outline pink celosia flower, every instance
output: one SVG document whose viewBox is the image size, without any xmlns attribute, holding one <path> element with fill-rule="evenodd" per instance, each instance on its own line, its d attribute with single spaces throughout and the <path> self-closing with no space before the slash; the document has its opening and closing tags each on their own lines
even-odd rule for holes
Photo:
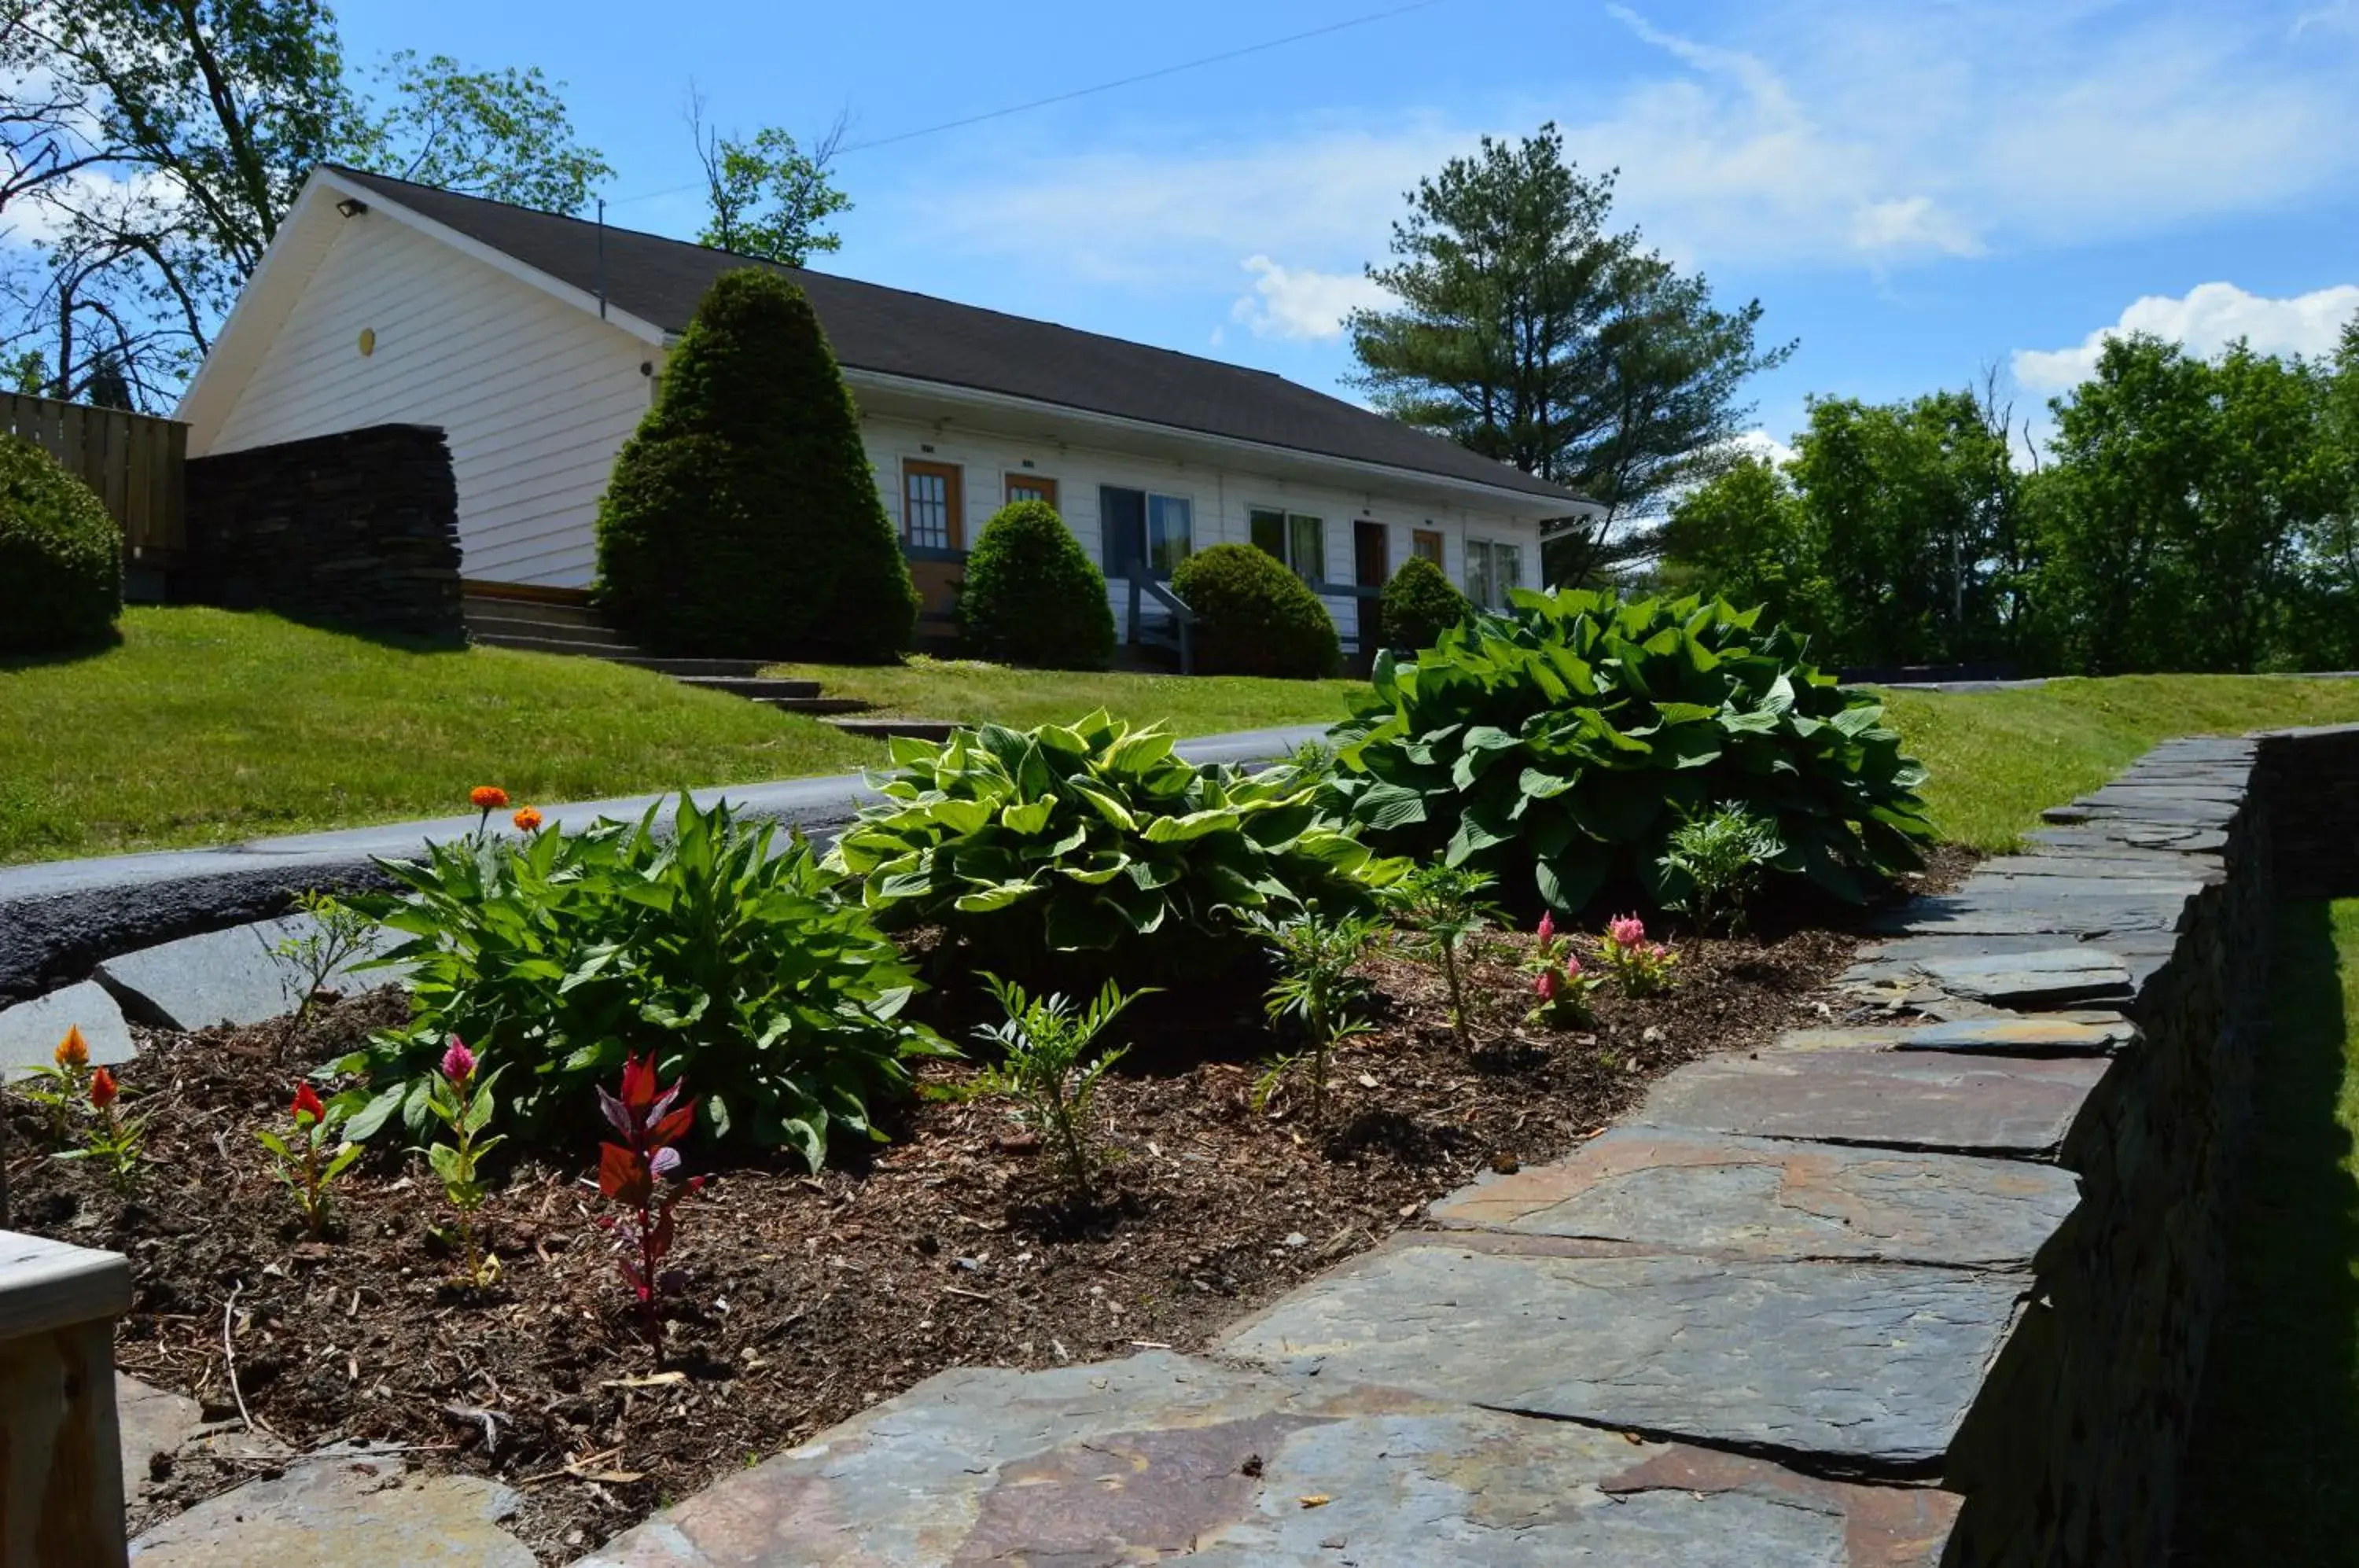
<svg viewBox="0 0 2359 1568">
<path fill-rule="evenodd" d="M 1583 972 L 1582 964 L 1577 955 L 1569 953 L 1564 956 L 1563 965 L 1565 977 L 1569 981 L 1579 977 Z"/>
<path fill-rule="evenodd" d="M 1556 994 L 1557 985 L 1556 972 L 1550 969 L 1544 969 L 1537 975 L 1534 990 L 1543 1003 L 1553 1002 Z"/>
<path fill-rule="evenodd" d="M 1551 912 L 1544 911 L 1537 927 L 1537 936 L 1539 942 L 1545 944 L 1552 940 L 1554 933 L 1554 928 Z"/>
<path fill-rule="evenodd" d="M 1643 943 L 1647 936 L 1642 919 L 1633 915 L 1614 919 L 1609 924 L 1608 934 L 1618 946 L 1632 948 Z"/>
<path fill-rule="evenodd" d="M 474 1055 L 457 1035 L 450 1037 L 450 1044 L 441 1062 L 441 1070 L 445 1077 L 455 1083 L 462 1083 L 473 1076 L 476 1069 L 477 1062 Z"/>
</svg>

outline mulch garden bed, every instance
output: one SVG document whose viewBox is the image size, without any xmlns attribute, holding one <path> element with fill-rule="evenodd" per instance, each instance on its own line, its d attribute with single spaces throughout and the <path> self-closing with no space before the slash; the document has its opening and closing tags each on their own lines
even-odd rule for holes
<svg viewBox="0 0 2359 1568">
<path fill-rule="evenodd" d="M 1147 998 L 1114 1027 L 1134 1050 L 1103 1083 L 1098 1104 L 1114 1156 L 1089 1204 L 1071 1203 L 999 1103 L 920 1100 L 897 1115 L 890 1145 L 814 1177 L 792 1160 L 707 1165 L 691 1138 L 684 1169 L 714 1180 L 680 1207 L 676 1266 L 686 1271 L 658 1359 L 619 1284 L 590 1163 L 508 1170 L 484 1214 L 503 1271 L 486 1291 L 452 1285 L 453 1263 L 428 1228 L 447 1219 L 439 1188 L 392 1127 L 340 1187 L 330 1240 L 309 1243 L 253 1132 L 283 1125 L 295 1069 L 330 1059 L 400 1014 L 397 996 L 356 998 L 316 1018 L 289 1066 L 273 1061 L 279 1027 L 143 1036 L 140 1058 L 120 1073 L 127 1105 L 151 1116 L 147 1165 L 127 1202 L 90 1165 L 47 1160 L 40 1116 L 12 1098 L 6 1144 L 16 1227 L 130 1256 L 136 1300 L 117 1337 L 125 1372 L 203 1401 L 210 1418 L 250 1420 L 298 1451 L 345 1437 L 412 1446 L 411 1461 L 500 1477 L 526 1498 L 514 1527 L 546 1563 L 569 1562 L 653 1511 L 951 1366 L 1106 1359 L 1145 1345 L 1199 1350 L 1238 1315 L 1419 1218 L 1423 1205 L 1486 1170 L 1553 1159 L 1633 1106 L 1650 1080 L 1680 1062 L 1833 1019 L 1828 985 L 1858 941 L 1821 909 L 1816 926 L 1738 940 L 1680 939 L 1677 988 L 1645 1002 L 1598 993 L 1593 1033 L 1530 1029 L 1521 935 L 1480 938 L 1472 1054 L 1450 1029 L 1439 974 L 1397 956 L 1369 961 L 1382 997 L 1376 1029 L 1338 1054 L 1325 1122 L 1313 1126 L 1299 1093 L 1256 1113 L 1250 1090 L 1275 1041 L 1251 987 Z M 254 1465 L 192 1458 L 162 1478 L 133 1528 L 254 1476 Z M 939 1027 L 969 1039 L 973 997 L 935 996 Z M 1918 887 L 1951 881 L 1961 867 L 1946 856 Z M 950 1083 L 968 1070 L 951 1062 L 927 1074 Z"/>
</svg>

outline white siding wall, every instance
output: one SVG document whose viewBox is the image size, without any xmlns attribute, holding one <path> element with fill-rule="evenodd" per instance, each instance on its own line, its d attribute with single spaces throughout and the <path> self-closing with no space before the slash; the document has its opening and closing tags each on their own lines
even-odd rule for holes
<svg viewBox="0 0 2359 1568">
<path fill-rule="evenodd" d="M 1196 548 L 1224 542 L 1251 543 L 1250 512 L 1267 507 L 1321 517 L 1323 524 L 1326 578 L 1332 583 L 1351 583 L 1354 574 L 1353 523 L 1364 519 L 1386 525 L 1388 568 L 1396 571 L 1412 553 L 1412 530 L 1430 528 L 1442 535 L 1445 572 L 1453 583 L 1464 583 L 1465 542 L 1471 538 L 1518 545 L 1521 586 L 1538 586 L 1539 551 L 1537 523 L 1473 507 L 1440 508 L 1425 502 L 1387 497 L 1382 490 L 1361 490 L 1262 476 L 1235 467 L 1186 463 L 953 428 L 940 434 L 923 423 L 874 418 L 864 420 L 864 436 L 887 508 L 898 528 L 902 504 L 901 464 L 907 460 L 950 464 L 962 470 L 963 539 L 971 550 L 986 521 L 1005 502 L 1005 485 L 1010 474 L 1049 477 L 1058 481 L 1060 511 L 1086 550 L 1103 568 L 1107 562 L 1099 514 L 1099 486 L 1111 485 L 1188 497 L 1191 502 Z M 1340 597 L 1326 601 L 1346 636 L 1355 631 L 1357 601 Z M 1127 609 L 1127 583 L 1109 577 L 1109 591 L 1119 616 Z"/>
<path fill-rule="evenodd" d="M 571 587 L 589 584 L 594 569 L 592 518 L 617 449 L 647 408 L 651 388 L 638 367 L 653 352 L 618 329 L 380 213 L 346 221 L 209 450 L 226 452 L 393 421 L 439 425 L 447 432 L 457 484 L 464 574 L 471 579 Z M 357 344 L 364 328 L 375 332 L 374 354 L 363 357 Z"/>
</svg>

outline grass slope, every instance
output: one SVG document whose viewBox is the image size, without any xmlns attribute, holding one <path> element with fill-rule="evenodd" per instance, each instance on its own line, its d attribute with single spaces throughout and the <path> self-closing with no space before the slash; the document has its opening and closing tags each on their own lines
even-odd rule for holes
<svg viewBox="0 0 2359 1568">
<path fill-rule="evenodd" d="M 2292 903 L 2280 912 L 2270 1024 L 2256 1043 L 2255 1112 L 2230 1237 L 2230 1293 L 2212 1342 L 2184 1480 L 2176 1560 L 2193 1568 L 2327 1568 L 2352 1563 L 2359 1536 L 2359 900 Z"/>
<path fill-rule="evenodd" d="M 1101 706 L 1135 722 L 1165 721 L 1179 735 L 1190 735 L 1343 720 L 1353 694 L 1366 691 L 1365 682 L 1351 681 L 1291 681 L 1234 676 L 1202 677 L 1027 670 L 978 662 L 916 657 L 901 667 L 780 665 L 765 673 L 821 680 L 830 693 L 863 698 L 887 713 L 975 723 L 995 722 L 1022 728 L 1047 723 L 1069 723 Z"/>
<path fill-rule="evenodd" d="M 878 757 L 873 745 L 739 699 L 689 690 L 659 676 L 595 661 L 485 649 L 428 652 L 306 628 L 266 615 L 177 608 L 127 610 L 119 648 L 72 659 L 0 662 L 0 861 L 85 855 L 465 812 L 469 788 L 496 782 L 520 804 L 850 769 Z"/>
<path fill-rule="evenodd" d="M 2238 734 L 2259 728 L 2359 721 L 2359 681 L 2256 677 L 2176 675 L 2055 681 L 2041 688 L 1973 695 L 1895 691 L 1886 693 L 1889 718 L 1932 775 L 1924 793 L 1941 837 L 1989 852 L 2004 852 L 2038 822 L 2039 811 L 2100 786 L 2161 739 L 2191 734 Z"/>
</svg>

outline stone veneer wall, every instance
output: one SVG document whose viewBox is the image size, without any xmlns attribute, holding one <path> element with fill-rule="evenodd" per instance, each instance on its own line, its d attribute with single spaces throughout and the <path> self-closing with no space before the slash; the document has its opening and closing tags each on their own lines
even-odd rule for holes
<svg viewBox="0 0 2359 1568">
<path fill-rule="evenodd" d="M 174 599 L 235 608 L 267 608 L 299 621 L 454 643 L 463 641 L 455 484 L 442 430 L 429 426 L 386 425 L 191 460 L 187 464 L 188 556 L 172 583 Z"/>
</svg>

